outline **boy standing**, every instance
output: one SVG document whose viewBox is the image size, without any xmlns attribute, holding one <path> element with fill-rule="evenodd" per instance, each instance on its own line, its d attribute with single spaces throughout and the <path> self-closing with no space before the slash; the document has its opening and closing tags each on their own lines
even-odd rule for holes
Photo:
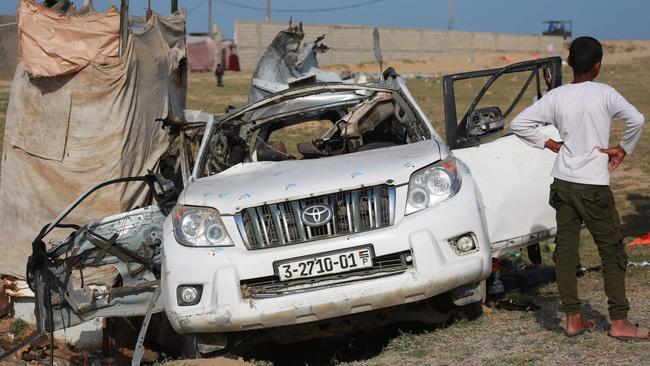
<svg viewBox="0 0 650 366">
<path fill-rule="evenodd" d="M 573 336 L 580 334 L 594 327 L 595 322 L 584 318 L 580 312 L 575 266 L 579 261 L 579 232 L 583 221 L 593 237 L 602 260 L 605 292 L 608 298 L 611 327 L 608 335 L 625 340 L 650 340 L 650 330 L 627 321 L 629 306 L 625 291 L 625 279 L 627 259 L 620 229 L 620 223 L 613 196 L 609 186 L 609 170 L 615 169 L 623 160 L 626 155 L 633 152 L 641 136 L 644 118 L 638 111 L 613 88 L 607 85 L 593 82 L 600 70 L 602 57 L 602 46 L 596 39 L 589 37 L 579 37 L 572 42 L 568 61 L 573 70 L 574 78 L 572 83 L 551 90 L 543 97 L 516 117 L 511 124 L 512 131 L 527 144 L 542 149 L 547 148 L 558 154 L 552 172 L 554 180 L 551 186 L 549 203 L 556 209 L 557 226 L 555 259 L 557 284 L 561 300 L 561 309 L 567 316 L 566 335 Z M 620 118 L 626 122 L 625 134 L 617 147 L 608 148 L 610 126 L 613 118 Z M 538 122 L 553 124 L 559 131 L 562 142 L 552 140 L 537 129 Z"/>
</svg>

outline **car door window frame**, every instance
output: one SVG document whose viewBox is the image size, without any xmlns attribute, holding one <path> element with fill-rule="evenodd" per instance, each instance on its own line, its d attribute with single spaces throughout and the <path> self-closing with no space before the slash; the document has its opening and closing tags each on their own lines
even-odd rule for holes
<svg viewBox="0 0 650 366">
<path fill-rule="evenodd" d="M 494 135 L 489 133 L 480 137 L 471 138 L 467 136 L 467 119 L 476 108 L 494 82 L 502 76 L 507 74 L 530 71 L 531 73 L 515 99 L 503 115 L 505 119 L 520 101 L 533 79 L 536 79 L 538 99 L 541 97 L 539 70 L 549 69 L 551 74 L 550 90 L 562 85 L 562 60 L 559 56 L 516 63 L 502 68 L 488 69 L 443 76 L 443 88 L 445 119 L 446 141 L 451 150 L 478 145 L 486 139 Z M 490 77 L 485 83 L 459 122 L 457 116 L 454 83 L 457 81 L 489 76 Z"/>
</svg>

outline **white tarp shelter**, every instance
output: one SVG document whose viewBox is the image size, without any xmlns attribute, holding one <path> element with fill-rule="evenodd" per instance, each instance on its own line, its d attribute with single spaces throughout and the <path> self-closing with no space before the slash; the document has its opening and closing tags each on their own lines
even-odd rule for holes
<svg viewBox="0 0 650 366">
<path fill-rule="evenodd" d="M 0 185 L 0 274 L 24 278 L 27 258 L 31 251 L 31 242 L 40 230 L 81 193 L 91 186 L 113 178 L 142 175 L 155 168 L 158 160 L 170 143 L 167 132 L 156 119 L 182 115 L 185 104 L 186 76 L 182 60 L 185 56 L 185 16 L 177 14 L 166 17 L 153 14 L 140 34 L 129 33 L 125 54 L 117 58 L 119 39 L 119 15 L 114 8 L 103 14 L 93 12 L 78 16 L 63 15 L 29 0 L 21 0 L 18 9 L 20 56 L 11 91 L 7 115 Z M 147 195 L 146 187 L 139 183 L 110 186 L 95 194 L 67 218 L 66 222 L 77 224 L 142 205 Z"/>
</svg>

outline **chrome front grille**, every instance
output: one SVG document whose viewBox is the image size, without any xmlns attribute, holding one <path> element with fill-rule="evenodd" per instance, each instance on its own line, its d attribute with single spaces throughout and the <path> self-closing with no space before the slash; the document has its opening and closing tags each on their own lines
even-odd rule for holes
<svg viewBox="0 0 650 366">
<path fill-rule="evenodd" d="M 249 249 L 257 249 L 292 244 L 361 232 L 386 227 L 393 223 L 395 207 L 395 188 L 387 185 L 368 187 L 298 200 L 247 208 L 238 213 L 235 217 L 241 234 Z M 301 219 L 304 209 L 314 205 L 325 205 L 331 210 L 332 216 L 331 220 L 322 226 L 308 226 Z"/>
</svg>

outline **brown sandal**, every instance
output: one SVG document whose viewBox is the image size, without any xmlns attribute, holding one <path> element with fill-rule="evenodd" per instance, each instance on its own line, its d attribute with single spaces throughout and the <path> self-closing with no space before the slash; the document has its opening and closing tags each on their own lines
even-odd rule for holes
<svg viewBox="0 0 650 366">
<path fill-rule="evenodd" d="M 629 342 L 646 342 L 650 341 L 650 329 L 643 327 L 638 324 L 635 324 L 636 328 L 635 334 L 633 337 L 625 336 L 613 336 L 608 331 L 608 335 L 619 340 Z"/>
<path fill-rule="evenodd" d="M 585 333 L 594 329 L 596 323 L 594 320 L 586 319 L 583 318 L 582 325 L 583 325 L 581 329 L 576 332 L 572 333 L 567 332 L 565 328 L 564 333 L 567 337 L 575 337 Z"/>
</svg>

